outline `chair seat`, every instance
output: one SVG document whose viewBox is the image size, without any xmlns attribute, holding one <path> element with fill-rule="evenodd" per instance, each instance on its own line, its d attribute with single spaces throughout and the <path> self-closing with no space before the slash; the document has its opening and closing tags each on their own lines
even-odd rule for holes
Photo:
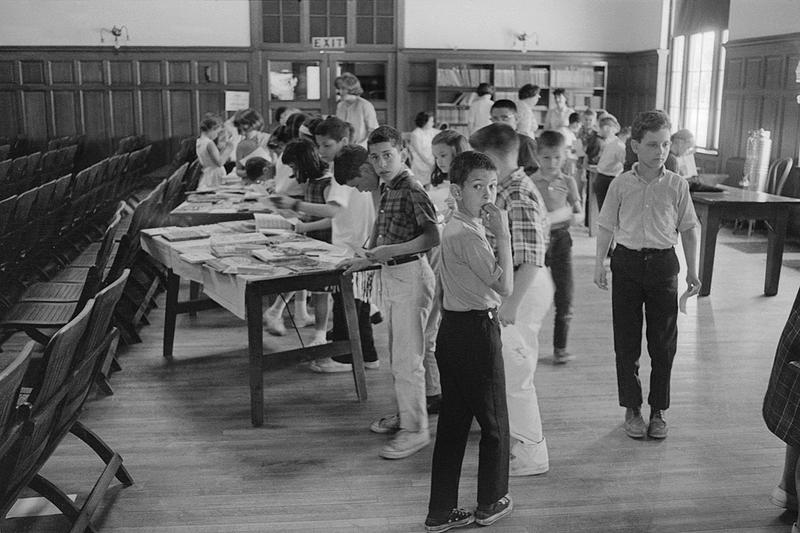
<svg viewBox="0 0 800 533">
<path fill-rule="evenodd" d="M 68 267 L 58 272 L 52 279 L 51 282 L 67 283 L 80 285 L 83 284 L 89 271 L 89 268 L 75 267 Z"/>
<path fill-rule="evenodd" d="M 0 326 L 20 326 L 43 327 L 61 327 L 68 323 L 76 310 L 77 302 L 61 303 L 37 302 L 19 302 L 12 307 L 6 315 Z"/>
<path fill-rule="evenodd" d="M 18 301 L 66 302 L 77 302 L 83 289 L 83 283 L 57 282 L 39 282 L 29 287 L 22 295 Z"/>
</svg>

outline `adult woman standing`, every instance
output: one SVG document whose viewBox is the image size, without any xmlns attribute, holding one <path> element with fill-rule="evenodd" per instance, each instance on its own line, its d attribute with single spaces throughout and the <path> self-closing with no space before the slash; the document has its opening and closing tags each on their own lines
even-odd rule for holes
<svg viewBox="0 0 800 533">
<path fill-rule="evenodd" d="M 337 105 L 336 116 L 352 125 L 354 129 L 353 136 L 350 143 L 365 146 L 369 133 L 379 126 L 374 107 L 371 103 L 360 96 L 363 92 L 360 82 L 354 74 L 345 72 L 334 80 L 334 84 L 341 99 Z"/>
<path fill-rule="evenodd" d="M 432 150 L 432 143 L 433 139 L 439 131 L 434 128 L 434 116 L 424 111 L 420 111 L 415 118 L 415 124 L 417 127 L 409 134 L 409 147 L 411 154 L 411 169 L 414 176 L 419 181 L 425 186 L 430 184 L 435 162 Z"/>
<path fill-rule="evenodd" d="M 270 135 L 262 131 L 264 124 L 264 120 L 262 116 L 258 111 L 248 108 L 237 112 L 234 116 L 233 124 L 236 128 L 242 138 L 236 147 L 236 174 L 242 178 L 246 177 L 246 173 L 244 165 L 248 157 L 262 157 L 270 162 L 270 156 L 267 147 Z"/>
</svg>

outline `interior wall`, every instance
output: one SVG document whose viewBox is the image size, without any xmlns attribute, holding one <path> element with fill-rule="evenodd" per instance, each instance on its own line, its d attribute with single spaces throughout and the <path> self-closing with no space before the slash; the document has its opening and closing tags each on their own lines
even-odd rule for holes
<svg viewBox="0 0 800 533">
<path fill-rule="evenodd" d="M 404 47 L 409 48 L 513 50 L 514 34 L 524 32 L 538 34 L 538 45 L 530 43 L 529 50 L 600 52 L 630 52 L 658 49 L 661 32 L 662 0 L 496 0 L 492 2 L 453 0 L 405 0 Z"/>
<path fill-rule="evenodd" d="M 735 40 L 793 33 L 800 31 L 800 0 L 730 0 L 729 31 L 729 40 Z"/>
<path fill-rule="evenodd" d="M 106 43 L 100 42 L 100 29 L 126 25 L 130 39 L 126 44 L 132 46 L 216 46 L 221 47 L 250 46 L 249 0 L 15 0 L 2 0 L 0 19 L 0 46 L 110 46 L 109 35 L 105 34 Z"/>
</svg>

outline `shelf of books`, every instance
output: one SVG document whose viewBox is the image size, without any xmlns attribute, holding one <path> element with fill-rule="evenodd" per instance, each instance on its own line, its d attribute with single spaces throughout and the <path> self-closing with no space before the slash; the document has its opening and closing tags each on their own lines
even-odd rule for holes
<svg viewBox="0 0 800 533">
<path fill-rule="evenodd" d="M 577 110 L 603 108 L 605 104 L 607 66 L 605 62 L 596 62 L 584 64 L 572 64 L 537 62 L 526 63 L 510 61 L 470 63 L 436 60 L 436 83 L 437 123 L 447 122 L 451 127 L 465 132 L 469 105 L 477 95 L 475 91 L 480 83 L 491 83 L 495 89 L 494 100 L 507 99 L 518 101 L 518 89 L 526 84 L 538 85 L 540 89 L 540 100 L 534 111 L 540 124 L 544 122 L 546 111 L 552 103 L 552 89 L 565 88 L 569 105 Z"/>
</svg>

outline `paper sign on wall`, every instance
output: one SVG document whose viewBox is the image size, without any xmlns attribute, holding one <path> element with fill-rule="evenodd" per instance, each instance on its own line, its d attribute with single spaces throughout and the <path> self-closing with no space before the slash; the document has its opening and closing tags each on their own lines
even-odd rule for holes
<svg viewBox="0 0 800 533">
<path fill-rule="evenodd" d="M 225 91 L 225 111 L 236 111 L 249 108 L 249 91 Z"/>
</svg>

